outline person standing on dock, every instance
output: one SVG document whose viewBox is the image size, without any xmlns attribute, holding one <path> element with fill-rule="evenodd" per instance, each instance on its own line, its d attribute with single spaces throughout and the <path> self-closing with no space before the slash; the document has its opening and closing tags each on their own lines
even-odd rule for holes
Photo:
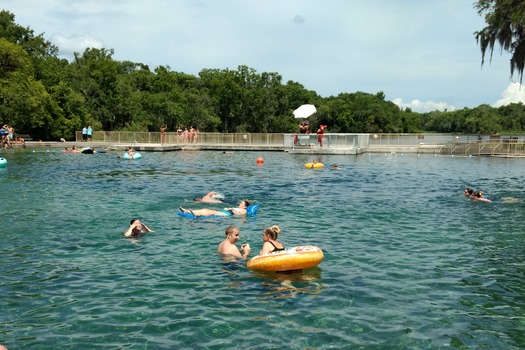
<svg viewBox="0 0 525 350">
<path fill-rule="evenodd" d="M 327 126 L 325 125 L 320 125 L 319 129 L 317 131 L 317 137 L 320 147 L 323 147 L 323 142 L 324 132 Z"/>
<path fill-rule="evenodd" d="M 165 132 L 167 128 L 167 125 L 165 124 L 163 124 L 160 128 L 161 144 L 164 144 L 165 142 Z"/>
</svg>

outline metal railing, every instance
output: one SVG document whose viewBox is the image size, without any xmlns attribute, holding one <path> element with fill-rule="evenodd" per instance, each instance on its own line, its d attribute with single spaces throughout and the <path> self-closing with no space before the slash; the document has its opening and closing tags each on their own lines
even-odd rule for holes
<svg viewBox="0 0 525 350">
<path fill-rule="evenodd" d="M 322 147 L 329 149 L 359 149 L 372 151 L 376 148 L 393 147 L 410 147 L 417 151 L 427 148 L 432 148 L 437 153 L 447 154 L 478 155 L 525 156 L 525 135 L 514 136 L 504 135 L 470 135 L 448 134 L 354 134 L 330 133 L 322 135 Z M 166 132 L 162 141 L 160 132 L 94 131 L 91 140 L 95 142 L 100 142 L 122 144 L 141 144 L 187 145 L 252 146 L 266 146 L 281 147 L 285 149 L 319 149 L 321 145 L 317 134 L 273 133 L 212 133 L 202 132 L 195 134 L 178 134 L 174 132 Z M 76 141 L 82 141 L 82 132 L 76 131 Z"/>
<path fill-rule="evenodd" d="M 197 134 L 178 134 L 175 132 L 166 132 L 163 137 L 162 144 L 171 145 L 175 144 L 178 145 L 192 144 L 199 145 L 231 145 L 240 146 L 244 145 L 249 146 L 274 146 L 287 148 L 302 147 L 320 147 L 317 134 L 293 134 L 271 133 L 213 133 L 201 132 Z M 157 144 L 161 144 L 161 136 L 160 132 L 137 132 L 107 131 L 94 131 L 91 140 L 94 142 L 101 142 L 123 144 L 137 144 L 142 143 Z M 353 148 L 357 147 L 364 148 L 368 147 L 369 134 L 324 134 L 322 138 L 323 147 L 334 148 Z M 82 140 L 82 133 L 77 130 L 76 135 L 77 142 Z"/>
<path fill-rule="evenodd" d="M 356 148 L 367 149 L 369 145 L 369 134 L 357 134 L 335 133 L 330 133 L 321 135 L 313 134 L 284 134 L 284 148 L 299 149 L 304 148 L 317 149 L 322 147 L 330 149 L 351 149 Z"/>
</svg>

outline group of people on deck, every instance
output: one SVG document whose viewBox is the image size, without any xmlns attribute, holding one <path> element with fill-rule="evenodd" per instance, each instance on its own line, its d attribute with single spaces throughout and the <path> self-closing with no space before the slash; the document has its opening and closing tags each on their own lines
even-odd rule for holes
<svg viewBox="0 0 525 350">
<path fill-rule="evenodd" d="M 483 195 L 483 191 L 475 191 L 471 188 L 466 188 L 464 191 L 464 196 L 466 196 L 470 198 L 470 199 L 487 202 L 491 202 L 491 201 L 487 196 Z"/>
<path fill-rule="evenodd" d="M 12 126 L 5 124 L 0 129 L 1 138 L 2 142 L 2 147 L 5 149 L 14 147 L 13 146 L 13 139 L 15 131 L 15 130 Z"/>
<path fill-rule="evenodd" d="M 190 126 L 190 128 L 186 127 L 183 129 L 179 126 L 176 131 L 178 136 L 178 143 L 197 143 L 198 141 L 199 134 L 200 132 L 198 128 L 194 128 L 193 126 Z"/>
<path fill-rule="evenodd" d="M 93 130 L 91 126 L 92 125 L 87 125 L 83 127 L 82 132 L 82 141 L 85 142 L 89 142 L 92 140 L 92 136 Z"/>
<path fill-rule="evenodd" d="M 320 147 L 323 147 L 323 142 L 324 134 L 326 130 L 327 126 L 325 125 L 320 125 L 316 133 L 317 135 L 317 140 L 319 144 Z M 307 120 L 300 122 L 299 127 L 299 134 L 310 134 L 309 123 Z M 295 145 L 299 145 L 299 139 L 297 135 L 294 135 L 294 143 Z"/>
<path fill-rule="evenodd" d="M 197 143 L 199 136 L 200 132 L 198 128 L 193 126 L 183 128 L 180 126 L 176 129 L 177 137 L 177 142 L 186 144 L 187 143 Z M 166 132 L 168 128 L 167 124 L 163 124 L 160 128 L 160 140 L 162 144 L 166 143 Z"/>
</svg>

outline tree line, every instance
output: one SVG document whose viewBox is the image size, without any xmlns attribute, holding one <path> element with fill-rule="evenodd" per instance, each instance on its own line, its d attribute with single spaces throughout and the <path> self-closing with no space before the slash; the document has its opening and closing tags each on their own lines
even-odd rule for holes
<svg viewBox="0 0 525 350">
<path fill-rule="evenodd" d="M 419 113 L 404 109 L 385 99 L 383 91 L 372 94 L 363 92 L 345 93 L 324 98 L 295 81 L 283 82 L 280 74 L 273 72 L 258 73 L 255 69 L 242 65 L 234 69 L 202 69 L 197 76 L 174 71 L 168 66 L 158 66 L 153 69 L 142 63 L 113 60 L 113 49 L 88 48 L 82 53 L 75 53 L 71 62 L 60 57 L 58 48 L 28 27 L 23 27 L 15 23 L 15 15 L 3 9 L 0 14 L 0 123 L 12 125 L 19 133 L 26 133 L 40 140 L 74 139 L 75 132 L 90 124 L 94 130 L 119 131 L 158 131 L 161 125 L 166 124 L 170 132 L 180 127 L 193 126 L 203 132 L 236 132 L 269 133 L 297 132 L 298 122 L 291 112 L 302 104 L 315 104 L 318 112 L 308 119 L 314 132 L 319 124 L 328 125 L 328 132 L 351 133 L 409 133 L 432 132 L 457 133 L 484 133 L 521 132 L 525 130 L 524 104 L 519 103 L 497 108 L 486 105 L 454 111 Z"/>
</svg>

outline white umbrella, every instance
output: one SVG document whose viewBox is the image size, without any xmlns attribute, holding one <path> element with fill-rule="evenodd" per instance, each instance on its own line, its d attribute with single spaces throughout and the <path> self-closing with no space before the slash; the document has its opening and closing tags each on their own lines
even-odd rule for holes
<svg viewBox="0 0 525 350">
<path fill-rule="evenodd" d="M 293 111 L 295 118 L 306 118 L 312 115 L 312 114 L 316 113 L 316 108 L 314 105 L 310 104 L 306 104 L 301 106 L 300 107 Z"/>
</svg>

